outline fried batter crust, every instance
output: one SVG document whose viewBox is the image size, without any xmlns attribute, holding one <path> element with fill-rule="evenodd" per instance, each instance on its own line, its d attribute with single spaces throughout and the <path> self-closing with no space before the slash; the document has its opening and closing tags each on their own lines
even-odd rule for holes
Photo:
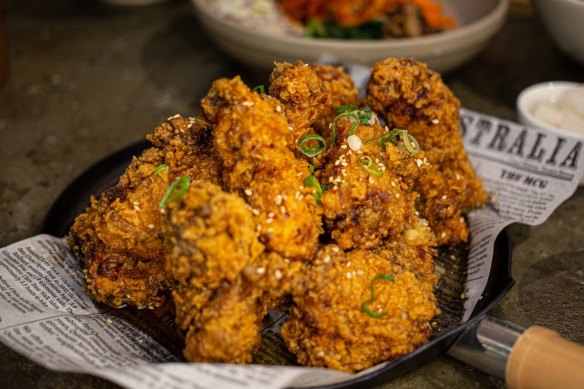
<svg viewBox="0 0 584 389">
<path fill-rule="evenodd" d="M 308 131 L 312 124 L 321 113 L 325 106 L 330 103 L 330 96 L 326 91 L 324 86 L 311 67 L 301 61 L 297 61 L 296 63 L 292 64 L 285 62 L 276 62 L 275 67 L 269 77 L 270 84 L 269 89 L 269 94 L 280 101 L 284 107 L 284 112 L 293 131 L 290 132 L 293 134 L 292 140 L 293 144 Z"/>
<path fill-rule="evenodd" d="M 214 82 L 211 89 L 201 104 L 204 115 L 214 126 L 214 146 L 223 162 L 224 169 L 223 174 L 224 185 L 227 191 L 239 193 L 253 209 L 257 219 L 261 242 L 284 257 L 297 260 L 308 260 L 312 258 L 318 246 L 318 238 L 322 231 L 321 211 L 312 196 L 303 196 L 304 191 L 303 182 L 310 173 L 307 162 L 297 159 L 288 147 L 287 138 L 289 124 L 283 112 L 278 112 L 273 103 L 257 93 L 253 92 L 237 77 L 233 79 L 221 79 Z"/>
<path fill-rule="evenodd" d="M 323 109 L 317 119 L 313 124 L 314 129 L 328 140 L 330 140 L 330 132 L 329 125 L 339 113 L 335 109 L 342 106 L 351 105 L 360 106 L 359 91 L 352 79 L 345 71 L 342 67 L 318 64 L 312 64 L 311 68 L 322 83 L 326 92 L 330 97 L 329 102 L 325 104 Z"/>
<path fill-rule="evenodd" d="M 431 333 L 429 322 L 438 312 L 432 289 L 432 283 L 418 279 L 415 273 L 373 251 L 359 250 L 344 253 L 335 246 L 326 246 L 318 253 L 317 258 L 294 294 L 294 305 L 291 310 L 289 319 L 282 328 L 282 335 L 288 347 L 297 357 L 300 364 L 317 367 L 328 367 L 348 372 L 354 372 L 368 368 L 382 361 L 392 360 L 408 353 L 427 341 Z M 390 282 L 378 280 L 373 284 L 375 300 L 365 305 L 375 313 L 386 312 L 385 316 L 374 318 L 364 312 L 362 305 L 370 299 L 373 280 L 380 274 L 391 274 L 395 278 Z"/>
<path fill-rule="evenodd" d="M 167 217 L 163 225 L 166 253 L 166 267 L 176 281 L 173 293 L 177 315 L 176 322 L 183 329 L 187 330 L 185 356 L 190 361 L 246 363 L 251 361 L 252 355 L 260 341 L 259 331 L 262 319 L 269 309 L 269 296 L 242 277 L 243 269 L 257 260 L 264 250 L 255 231 L 256 225 L 249 206 L 237 195 L 223 192 L 220 187 L 203 181 L 192 183 L 180 202 L 169 204 Z"/>
<path fill-rule="evenodd" d="M 444 83 L 438 74 L 428 69 L 426 65 L 411 59 L 400 59 L 390 58 L 374 64 L 372 73 L 367 85 L 368 103 L 374 110 L 387 119 L 389 125 L 398 128 L 406 128 L 419 142 L 431 166 L 428 172 L 420 177 L 416 189 L 421 195 L 419 208 L 423 216 L 427 218 L 438 239 L 440 244 L 457 245 L 468 239 L 468 228 L 461 214 L 484 204 L 487 198 L 481 179 L 476 175 L 463 146 L 459 118 L 460 103 Z"/>
<path fill-rule="evenodd" d="M 395 238 L 409 225 L 417 223 L 415 204 L 418 195 L 414 192 L 408 183 L 418 176 L 420 170 L 403 146 L 398 147 L 388 142 L 383 150 L 379 140 L 364 144 L 361 149 L 354 151 L 346 144 L 353 123 L 349 117 L 336 121 L 335 128 L 340 146 L 330 151 L 322 173 L 322 182 L 330 187 L 322 196 L 325 221 L 331 232 L 332 237 L 340 247 L 344 249 L 377 247 L 385 239 Z M 368 125 L 359 124 L 355 131 L 355 135 L 360 137 L 363 143 L 386 133 L 386 129 L 378 124 Z M 367 167 L 367 157 L 378 167 Z"/>
<path fill-rule="evenodd" d="M 155 146 L 143 152 L 139 157 L 134 159 L 117 184 L 107 190 L 97 199 L 92 197 L 90 205 L 85 212 L 77 217 L 70 231 L 68 242 L 75 256 L 84 263 L 85 289 L 95 300 L 118 308 L 126 304 L 142 307 L 154 308 L 162 305 L 166 298 L 166 292 L 173 279 L 164 269 L 164 257 L 160 230 L 161 218 L 159 204 L 171 182 L 180 175 L 185 175 L 217 181 L 220 160 L 209 149 L 211 138 L 207 126 L 203 121 L 175 116 L 160 126 L 148 137 Z M 153 176 L 154 169 L 163 164 L 169 168 Z"/>
</svg>

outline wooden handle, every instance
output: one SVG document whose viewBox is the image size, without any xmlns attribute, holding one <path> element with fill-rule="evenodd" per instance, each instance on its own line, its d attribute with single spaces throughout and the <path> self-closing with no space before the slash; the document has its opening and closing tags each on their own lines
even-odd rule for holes
<svg viewBox="0 0 584 389">
<path fill-rule="evenodd" d="M 542 389 L 546 388 L 580 389 L 584 388 L 584 346 L 574 343 L 563 338 L 557 333 L 549 329 L 537 326 L 532 326 L 521 335 L 515 344 L 508 359 L 506 370 L 506 380 L 510 389 Z"/>
</svg>

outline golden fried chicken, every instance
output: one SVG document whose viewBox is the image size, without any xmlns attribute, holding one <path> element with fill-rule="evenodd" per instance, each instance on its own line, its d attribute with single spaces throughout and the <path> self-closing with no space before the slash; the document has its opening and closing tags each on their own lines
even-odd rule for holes
<svg viewBox="0 0 584 389">
<path fill-rule="evenodd" d="M 416 273 L 402 267 L 399 263 L 373 251 L 359 249 L 345 253 L 336 246 L 330 245 L 322 249 L 293 294 L 294 303 L 288 320 L 282 328 L 282 335 L 290 351 L 295 354 L 300 364 L 317 367 L 328 367 L 348 372 L 363 370 L 381 362 L 395 359 L 412 351 L 427 341 L 431 333 L 430 321 L 438 312 L 431 283 L 417 277 Z"/>
<path fill-rule="evenodd" d="M 77 217 L 70 231 L 68 242 L 75 256 L 84 263 L 85 288 L 88 294 L 100 302 L 119 308 L 125 304 L 153 308 L 163 304 L 173 277 L 164 270 L 164 257 L 160 230 L 161 216 L 159 205 L 171 182 L 179 175 L 186 175 L 218 182 L 219 161 L 210 150 L 211 136 L 203 121 L 175 116 L 156 129 L 149 137 L 156 147 L 150 148 L 134 159 L 117 184 L 105 191 L 99 199 L 91 198 L 91 204 L 84 213 Z"/>
<path fill-rule="evenodd" d="M 307 191 L 303 186 L 304 179 L 310 174 L 307 162 L 297 159 L 288 147 L 287 138 L 289 124 L 284 113 L 277 110 L 273 103 L 257 93 L 253 92 L 237 77 L 233 79 L 222 79 L 215 81 L 207 96 L 203 99 L 201 105 L 204 116 L 214 127 L 214 146 L 224 165 L 223 178 L 226 190 L 240 194 L 252 208 L 257 217 L 260 240 L 270 249 L 287 258 L 299 260 L 310 260 L 318 247 L 318 238 L 322 230 L 321 212 L 312 196 L 303 196 Z"/>
<path fill-rule="evenodd" d="M 269 91 L 270 96 L 274 97 L 282 103 L 284 107 L 284 111 L 291 129 L 290 144 L 294 148 L 297 141 L 310 130 L 311 125 L 321 113 L 325 106 L 329 104 L 330 100 L 329 94 L 325 92 L 325 87 L 317 75 L 309 65 L 305 64 L 301 61 L 298 61 L 294 64 L 277 62 L 269 78 L 270 82 Z"/>
<path fill-rule="evenodd" d="M 359 91 L 352 79 L 345 71 L 342 67 L 329 65 L 313 64 L 311 68 L 322 83 L 326 92 L 330 97 L 329 102 L 324 105 L 324 108 L 313 125 L 316 131 L 330 141 L 330 132 L 329 125 L 338 114 L 335 108 L 349 105 L 360 106 Z"/>
<path fill-rule="evenodd" d="M 247 363 L 251 361 L 253 352 L 260 343 L 259 331 L 263 316 L 268 312 L 269 293 L 266 297 L 263 291 L 241 277 L 243 269 L 258 259 L 264 249 L 257 236 L 255 220 L 249 207 L 238 195 L 223 192 L 219 186 L 203 181 L 197 181 L 190 185 L 185 195 L 178 202 L 168 203 L 167 217 L 163 226 L 166 254 L 166 267 L 176 281 L 173 292 L 177 315 L 176 321 L 180 328 L 187 330 L 185 356 L 190 361 Z"/>
<path fill-rule="evenodd" d="M 440 244 L 458 245 L 468 239 L 468 229 L 462 213 L 484 204 L 487 198 L 482 182 L 475 172 L 463 147 L 459 118 L 460 103 L 443 82 L 438 74 L 428 69 L 426 65 L 411 59 L 398 59 L 390 58 L 374 64 L 372 73 L 367 85 L 368 103 L 374 110 L 387 119 L 389 126 L 396 128 L 406 128 L 419 142 L 431 166 L 427 173 L 421 176 L 416 187 L 421 196 L 420 211 L 428 220 L 437 237 Z"/>
<path fill-rule="evenodd" d="M 349 135 L 356 119 L 350 117 L 345 117 L 334 122 L 337 141 L 340 146 L 331 150 L 327 156 L 327 161 L 322 172 L 322 182 L 329 187 L 321 197 L 325 220 L 336 243 L 343 249 L 376 247 L 385 239 L 397 238 L 407 226 L 416 224 L 418 218 L 415 208 L 415 202 L 418 196 L 408 183 L 419 175 L 419 168 L 403 145 L 394 145 L 390 142 L 384 142 L 385 149 L 381 145 L 381 137 L 390 133 L 372 119 L 373 125 L 358 123 L 353 134 Z"/>
</svg>

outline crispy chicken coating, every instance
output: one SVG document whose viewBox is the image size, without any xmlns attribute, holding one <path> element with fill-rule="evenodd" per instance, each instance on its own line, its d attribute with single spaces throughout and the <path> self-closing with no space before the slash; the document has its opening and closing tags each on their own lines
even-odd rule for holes
<svg viewBox="0 0 584 389">
<path fill-rule="evenodd" d="M 219 161 L 208 148 L 211 138 L 203 121 L 175 116 L 156 129 L 149 137 L 156 147 L 150 148 L 134 159 L 117 184 L 105 191 L 99 199 L 91 198 L 91 204 L 84 213 L 77 217 L 70 231 L 68 242 L 75 256 L 84 263 L 85 288 L 88 294 L 100 302 L 119 308 L 125 304 L 154 308 L 162 305 L 166 298 L 166 292 L 173 278 L 164 269 L 164 257 L 160 230 L 161 218 L 159 204 L 169 185 L 177 176 L 184 175 L 217 181 Z M 166 164 L 169 168 L 153 174 L 157 167 Z"/>
<path fill-rule="evenodd" d="M 173 293 L 177 315 L 176 321 L 180 328 L 187 330 L 185 356 L 191 362 L 221 362 L 246 363 L 251 361 L 253 353 L 260 343 L 259 333 L 263 316 L 268 312 L 270 297 L 263 290 L 246 281 L 242 276 L 243 269 L 258 259 L 264 250 L 255 231 L 256 223 L 249 207 L 238 195 L 223 192 L 219 186 L 203 181 L 199 181 L 190 185 L 184 197 L 179 202 L 169 203 L 167 217 L 163 225 L 166 253 L 166 267 L 176 281 Z"/>
<path fill-rule="evenodd" d="M 356 150 L 352 150 L 353 144 L 347 140 L 354 120 L 348 117 L 338 120 L 334 125 L 340 147 L 334 148 L 330 151 L 322 173 L 322 182 L 330 187 L 322 196 L 325 221 L 331 232 L 332 237 L 342 249 L 377 247 L 385 239 L 395 238 L 409 225 L 417 223 L 418 217 L 415 210 L 415 202 L 418 196 L 408 183 L 418 176 L 420 169 L 403 145 L 397 146 L 388 141 L 382 149 L 380 140 L 372 140 L 388 133 L 378 122 L 371 125 L 358 124 L 353 137 L 358 137 L 363 146 Z"/>
<path fill-rule="evenodd" d="M 359 91 L 352 79 L 345 71 L 342 67 L 328 65 L 314 64 L 310 67 L 322 83 L 326 92 L 330 97 L 329 102 L 323 106 L 324 108 L 313 125 L 316 131 L 325 137 L 328 141 L 330 138 L 330 132 L 329 125 L 339 113 L 335 109 L 342 106 L 351 105 L 360 106 Z"/>
<path fill-rule="evenodd" d="M 289 126 L 292 128 L 290 140 L 291 146 L 295 148 L 296 141 L 308 132 L 312 124 L 321 113 L 325 106 L 330 103 L 330 97 L 321 81 L 310 66 L 298 60 L 295 64 L 277 62 L 269 78 L 270 83 L 269 90 L 269 94 L 281 102 L 284 107 L 284 112 L 288 120 Z"/>
<path fill-rule="evenodd" d="M 407 128 L 416 138 L 425 152 L 431 167 L 428 172 L 420 177 L 416 189 L 421 195 L 419 206 L 422 215 L 427 218 L 438 239 L 440 244 L 458 245 L 468 239 L 468 228 L 462 214 L 485 203 L 487 196 L 480 179 L 476 174 L 463 147 L 459 118 L 460 103 L 443 82 L 438 74 L 428 69 L 426 65 L 411 59 L 396 59 L 390 58 L 375 64 L 367 85 L 368 103 L 376 112 L 385 117 L 389 125 L 396 128 Z"/>
<path fill-rule="evenodd" d="M 380 362 L 395 359 L 412 351 L 427 341 L 432 331 L 429 322 L 438 312 L 431 283 L 418 279 L 415 272 L 403 268 L 400 264 L 372 251 L 358 249 L 344 254 L 337 246 L 330 245 L 322 249 L 293 296 L 295 304 L 291 310 L 289 319 L 282 328 L 282 335 L 288 347 L 296 356 L 300 364 L 317 367 L 328 367 L 348 372 L 353 372 L 366 369 Z"/>
<path fill-rule="evenodd" d="M 207 96 L 203 100 L 201 105 L 205 118 L 214 125 L 214 146 L 223 163 L 224 169 L 223 174 L 224 186 L 229 191 L 239 193 L 253 209 L 257 217 L 260 240 L 270 249 L 287 258 L 298 260 L 310 260 L 318 248 L 318 238 L 322 231 L 321 211 L 313 197 L 302 195 L 307 191 L 303 186 L 303 181 L 310 173 L 307 162 L 297 159 L 288 147 L 287 138 L 289 124 L 283 112 L 278 112 L 273 103 L 257 93 L 253 92 L 237 77 L 233 79 L 222 79 L 215 81 Z"/>
</svg>

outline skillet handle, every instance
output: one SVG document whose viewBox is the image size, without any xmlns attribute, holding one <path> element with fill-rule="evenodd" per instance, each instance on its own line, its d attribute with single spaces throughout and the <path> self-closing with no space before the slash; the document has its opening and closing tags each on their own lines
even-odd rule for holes
<svg viewBox="0 0 584 389">
<path fill-rule="evenodd" d="M 584 346 L 572 342 L 562 337 L 554 331 L 540 326 L 533 326 L 525 330 L 515 343 L 508 358 L 505 374 L 507 383 L 510 389 L 537 389 L 550 388 L 575 389 L 584 387 Z"/>
</svg>

